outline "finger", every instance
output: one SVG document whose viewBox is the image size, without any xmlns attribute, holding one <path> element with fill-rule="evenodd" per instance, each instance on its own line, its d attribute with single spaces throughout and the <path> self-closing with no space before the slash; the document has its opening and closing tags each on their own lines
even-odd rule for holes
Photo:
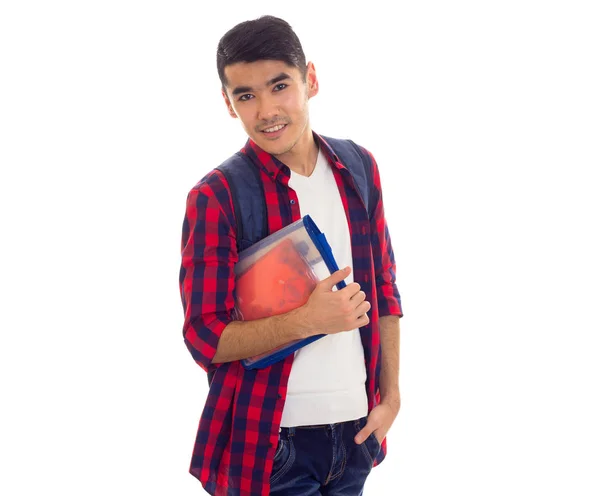
<svg viewBox="0 0 600 496">
<path fill-rule="evenodd" d="M 353 282 L 349 284 L 344 288 L 338 291 L 340 298 L 349 299 L 350 299 L 357 294 L 361 290 L 360 286 L 357 282 Z"/>
<path fill-rule="evenodd" d="M 371 434 L 375 429 L 373 428 L 367 424 L 355 437 L 354 440 L 356 444 L 362 444 Z"/>
<path fill-rule="evenodd" d="M 342 281 L 350 274 L 351 270 L 349 266 L 348 266 L 343 269 L 341 269 L 335 272 L 328 277 L 322 280 L 319 284 L 324 287 L 330 289 L 338 283 Z"/>
<path fill-rule="evenodd" d="M 349 299 L 357 304 L 358 304 L 365 300 L 366 298 L 366 294 L 363 290 L 359 291 Z"/>
<path fill-rule="evenodd" d="M 359 315 L 365 314 L 371 309 L 371 305 L 370 302 L 366 301 L 362 301 L 359 305 L 358 304 L 355 310 L 356 314 Z"/>
<path fill-rule="evenodd" d="M 358 328 L 366 326 L 370 321 L 368 315 L 364 314 L 357 318 L 356 325 Z"/>
</svg>

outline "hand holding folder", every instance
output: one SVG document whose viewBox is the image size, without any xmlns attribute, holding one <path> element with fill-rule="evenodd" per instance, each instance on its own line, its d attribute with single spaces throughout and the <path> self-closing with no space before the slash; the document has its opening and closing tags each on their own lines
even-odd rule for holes
<svg viewBox="0 0 600 496">
<path fill-rule="evenodd" d="M 305 304 L 319 281 L 337 271 L 338 267 L 324 234 L 320 232 L 308 214 L 300 220 L 267 237 L 240 253 L 239 260 L 234 269 L 236 276 L 236 315 L 239 320 L 252 320 L 286 313 Z M 292 342 L 257 356 L 242 360 L 244 368 L 263 368 L 284 358 L 298 349 L 324 336 L 320 334 Z M 337 283 L 338 290 L 345 287 L 345 281 Z"/>
</svg>

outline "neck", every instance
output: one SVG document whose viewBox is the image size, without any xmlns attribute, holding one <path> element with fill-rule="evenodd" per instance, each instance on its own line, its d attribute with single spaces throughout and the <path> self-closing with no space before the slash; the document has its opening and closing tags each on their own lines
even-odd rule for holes
<svg viewBox="0 0 600 496">
<path fill-rule="evenodd" d="M 314 138 L 311 128 L 307 123 L 304 131 L 298 140 L 291 149 L 284 153 L 276 156 L 281 162 L 285 164 L 293 171 L 304 176 L 310 176 L 315 168 L 318 152 L 318 146 Z"/>
</svg>

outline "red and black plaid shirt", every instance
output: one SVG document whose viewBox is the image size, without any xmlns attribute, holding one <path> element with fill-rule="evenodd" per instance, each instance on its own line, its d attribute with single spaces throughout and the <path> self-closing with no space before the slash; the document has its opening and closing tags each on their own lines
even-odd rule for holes
<svg viewBox="0 0 600 496">
<path fill-rule="evenodd" d="M 185 315 L 183 330 L 184 341 L 195 361 L 209 374 L 209 393 L 200 420 L 189 471 L 200 480 L 205 489 L 212 495 L 269 495 L 269 481 L 294 353 L 279 362 L 261 370 L 246 370 L 239 361 L 212 364 L 221 332 L 233 318 L 235 277 L 233 268 L 238 259 L 236 244 L 236 225 L 228 183 L 218 170 L 212 170 L 188 193 L 182 237 L 182 262 L 180 274 L 180 289 Z M 349 172 L 323 138 L 313 132 L 314 137 L 331 165 L 349 224 L 352 252 L 354 280 L 359 283 L 372 307 L 370 311 L 370 323 L 360 329 L 367 373 L 366 386 L 369 413 L 380 401 L 379 376 L 381 365 L 379 317 L 389 315 L 402 316 L 400 297 L 395 282 L 395 261 L 384 212 L 379 171 L 373 155 L 369 152 L 373 169 L 372 216 L 370 220 L 366 208 Z M 301 218 L 297 195 L 288 186 L 290 169 L 249 139 L 241 151 L 249 156 L 260 171 L 265 190 L 269 233 L 273 233 Z M 387 451 L 385 438 L 374 466 L 382 461 Z"/>
</svg>

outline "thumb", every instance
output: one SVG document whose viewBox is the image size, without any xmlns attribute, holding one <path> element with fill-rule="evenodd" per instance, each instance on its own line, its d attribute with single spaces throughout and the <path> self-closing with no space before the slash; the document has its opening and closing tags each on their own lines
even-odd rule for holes
<svg viewBox="0 0 600 496">
<path fill-rule="evenodd" d="M 351 270 L 349 266 L 348 266 L 343 269 L 338 270 L 325 279 L 321 281 L 320 285 L 328 289 L 332 289 L 333 286 L 342 281 L 350 274 Z"/>
</svg>

